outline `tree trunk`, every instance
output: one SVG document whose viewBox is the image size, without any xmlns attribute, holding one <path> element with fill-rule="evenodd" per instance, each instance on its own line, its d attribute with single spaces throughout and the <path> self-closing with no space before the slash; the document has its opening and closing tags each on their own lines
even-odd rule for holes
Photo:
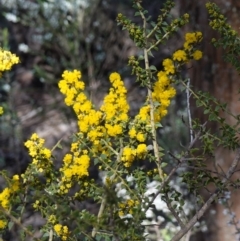
<svg viewBox="0 0 240 241">
<path fill-rule="evenodd" d="M 191 31 L 195 30 L 203 32 L 204 40 L 202 44 L 203 58 L 202 60 L 192 64 L 190 71 L 191 84 L 196 89 L 209 92 L 220 101 L 228 103 L 228 109 L 234 114 L 240 114 L 240 104 L 238 91 L 240 87 L 240 79 L 239 75 L 230 64 L 227 64 L 223 59 L 223 50 L 214 48 L 210 41 L 213 37 L 217 38 L 218 34 L 209 28 L 208 23 L 208 16 L 206 8 L 205 9 L 206 0 L 198 1 L 193 1 L 179 0 L 180 8 L 182 14 L 186 12 L 190 14 L 191 20 L 190 25 L 187 26 L 187 31 Z M 232 225 L 228 224 L 232 217 L 224 211 L 224 207 L 218 203 L 214 203 L 204 218 L 207 224 L 208 231 L 191 239 L 192 240 L 213 241 L 240 240 L 236 238 L 236 228 Z M 240 1 L 232 0 L 227 1 L 223 0 L 216 0 L 214 1 L 222 10 L 223 14 L 227 17 L 229 22 L 233 28 L 240 33 L 239 25 L 240 21 L 239 15 L 240 9 Z M 218 149 L 215 154 L 215 161 L 225 172 L 230 165 L 234 157 L 234 153 L 230 153 L 229 151 L 222 149 Z M 231 211 L 236 214 L 236 221 L 240 220 L 240 205 L 238 204 L 240 199 L 240 192 L 237 190 L 231 192 L 231 197 L 229 203 L 231 206 Z M 203 121 L 207 120 L 202 110 L 195 108 L 193 110 L 193 115 Z M 229 124 L 234 124 L 234 119 L 227 115 L 223 114 Z M 212 125 L 211 128 L 217 131 L 217 126 Z M 234 178 L 240 178 L 240 174 L 236 173 Z M 209 167 L 212 165 L 208 163 Z"/>
</svg>

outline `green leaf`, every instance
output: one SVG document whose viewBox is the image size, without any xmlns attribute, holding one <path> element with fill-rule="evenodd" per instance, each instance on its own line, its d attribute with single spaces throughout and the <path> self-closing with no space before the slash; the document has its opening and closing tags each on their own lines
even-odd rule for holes
<svg viewBox="0 0 240 241">
<path fill-rule="evenodd" d="M 137 12 L 133 15 L 136 16 L 140 16 L 140 12 Z"/>
<path fill-rule="evenodd" d="M 151 23 L 150 23 L 152 27 L 155 27 L 156 25 L 156 23 L 152 21 Z"/>
<path fill-rule="evenodd" d="M 101 154 L 100 157 L 101 159 L 106 160 L 107 158 L 106 154 Z"/>
<path fill-rule="evenodd" d="M 183 206 L 184 204 L 184 200 L 182 198 L 179 202 L 180 206 Z"/>
<path fill-rule="evenodd" d="M 8 230 L 11 230 L 14 224 L 14 222 L 10 221 L 8 224 Z"/>
<path fill-rule="evenodd" d="M 157 71 L 157 69 L 153 64 L 152 66 L 151 64 L 150 69 L 153 70 Z"/>
<path fill-rule="evenodd" d="M 209 118 L 210 121 L 212 121 L 216 120 L 216 115 L 214 113 L 210 113 Z"/>
<path fill-rule="evenodd" d="M 148 53 L 149 56 L 154 57 L 154 56 L 150 50 Z"/>
<path fill-rule="evenodd" d="M 204 114 L 208 114 L 209 113 L 209 109 L 205 109 L 204 112 Z"/>
<path fill-rule="evenodd" d="M 163 162 L 162 161 L 161 166 L 162 168 L 166 167 L 168 164 L 169 163 Z"/>
<path fill-rule="evenodd" d="M 165 155 L 164 153 L 160 152 L 159 153 L 159 157 L 161 157 Z"/>
<path fill-rule="evenodd" d="M 63 149 L 62 145 L 60 143 L 56 146 L 60 149 Z"/>
<path fill-rule="evenodd" d="M 97 165 L 99 163 L 99 159 L 97 158 L 95 158 L 94 161 L 94 165 Z"/>
</svg>

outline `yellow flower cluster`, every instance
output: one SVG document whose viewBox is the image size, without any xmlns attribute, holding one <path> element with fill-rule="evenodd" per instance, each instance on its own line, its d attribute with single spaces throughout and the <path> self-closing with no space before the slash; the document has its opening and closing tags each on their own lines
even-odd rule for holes
<svg viewBox="0 0 240 241">
<path fill-rule="evenodd" d="M 184 46 L 185 48 L 189 46 L 191 44 L 193 44 L 201 41 L 202 39 L 202 33 L 198 31 L 199 32 L 186 33 L 185 36 L 185 41 Z"/>
<path fill-rule="evenodd" d="M 0 220 L 0 229 L 4 229 L 6 227 L 7 223 L 5 220 Z"/>
<path fill-rule="evenodd" d="M 0 77 L 2 76 L 2 72 L 6 71 L 11 69 L 13 65 L 18 63 L 20 62 L 19 57 L 18 57 L 14 54 L 13 54 L 9 51 L 4 50 L 0 48 Z M 0 114 L 1 116 L 4 112 L 3 107 L 0 106 Z"/>
<path fill-rule="evenodd" d="M 0 106 L 0 114 L 1 116 L 4 112 L 3 107 Z"/>
<path fill-rule="evenodd" d="M 85 140 L 89 140 L 92 146 L 90 147 L 91 151 L 90 155 L 83 154 L 79 148 L 71 148 L 77 150 L 71 150 L 72 154 L 67 154 L 64 158 L 64 165 L 61 170 L 63 174 L 63 181 L 65 184 L 61 186 L 62 191 L 66 192 L 71 185 L 71 178 L 76 177 L 81 178 L 88 175 L 87 169 L 90 164 L 90 156 L 96 156 L 103 154 L 109 156 L 110 152 L 106 145 L 111 146 L 110 142 L 104 144 L 100 141 L 115 137 L 122 135 L 126 128 L 129 128 L 129 136 L 132 141 L 136 140 L 138 146 L 132 145 L 124 147 L 123 151 L 122 160 L 125 167 L 130 167 L 135 158 L 143 158 L 147 153 L 147 149 L 144 143 L 147 137 L 146 126 L 150 124 L 150 104 L 148 103 L 142 107 L 135 119 L 131 124 L 127 126 L 129 118 L 128 116 L 129 106 L 126 100 L 126 95 L 127 91 L 119 74 L 115 72 L 110 75 L 110 81 L 112 85 L 108 94 L 104 99 L 103 104 L 99 110 L 95 110 L 93 106 L 84 93 L 84 83 L 80 80 L 81 74 L 78 70 L 71 71 L 64 71 L 63 78 L 59 83 L 59 87 L 61 92 L 66 95 L 65 102 L 68 106 L 72 106 L 78 118 L 78 124 L 80 131 L 80 136 Z M 195 49 L 194 44 L 199 43 L 202 39 L 202 33 L 198 32 L 188 33 L 185 36 L 184 48 L 174 52 L 172 58 L 168 58 L 163 61 L 163 70 L 158 73 L 158 78 L 153 87 L 152 97 L 154 105 L 154 118 L 155 122 L 159 122 L 167 113 L 167 109 L 170 104 L 170 100 L 176 95 L 176 91 L 171 85 L 171 79 L 176 73 L 178 67 L 192 59 L 199 60 L 202 56 L 202 52 Z M 77 140 L 73 145 L 80 146 Z M 76 166 L 81 167 L 76 171 Z"/>
<path fill-rule="evenodd" d="M 202 52 L 199 50 L 195 50 L 194 48 L 194 44 L 201 42 L 203 37 L 202 38 L 202 33 L 198 31 L 199 32 L 187 33 L 185 35 L 184 51 L 186 51 L 188 56 L 190 54 L 189 59 L 193 58 L 194 60 L 198 60 L 202 58 Z"/>
<path fill-rule="evenodd" d="M 79 79 L 81 79 L 81 75 L 80 71 L 75 70 L 73 71 L 64 71 L 63 76 L 62 74 L 63 79 L 59 81 L 59 86 L 60 90 L 66 97 L 65 102 L 68 106 L 72 106 L 77 116 L 78 120 L 78 124 L 80 131 L 79 136 L 85 140 L 89 140 L 94 146 L 95 153 L 99 150 L 100 143 L 100 139 L 104 136 L 106 132 L 106 128 L 100 124 L 101 121 L 104 115 L 102 111 L 95 110 L 92 104 L 87 97 L 83 92 L 85 87 L 84 82 Z M 76 181 L 88 176 L 88 170 L 90 163 L 90 157 L 87 150 L 83 150 L 78 147 L 82 144 L 77 141 L 73 142 L 71 148 L 71 153 L 66 154 L 63 160 L 63 166 L 60 170 L 62 174 L 62 176 L 59 193 L 67 193 L 71 187 L 73 183 L 73 179 L 77 180 Z"/>
<path fill-rule="evenodd" d="M 143 132 L 145 131 L 141 129 L 141 126 L 136 126 L 133 122 L 128 133 L 129 136 L 133 141 L 136 140 L 141 143 L 141 142 L 145 142 L 147 135 L 147 134 Z M 136 158 L 132 158 L 131 155 L 123 155 L 123 159 L 125 162 L 127 161 L 128 163 L 125 163 L 125 166 L 131 166 L 132 161 Z M 140 150 L 141 147 L 145 149 L 144 151 L 144 155 L 138 155 L 138 157 L 142 156 L 146 156 L 145 155 L 147 152 L 146 146 L 142 146 L 146 144 L 139 144 L 137 148 L 139 150 Z M 148 113 L 143 113 L 144 109 L 145 110 L 147 109 L 142 108 L 141 113 L 144 117 L 148 115 Z M 134 155 L 135 157 L 137 153 L 139 154 L 141 153 L 139 151 L 137 152 L 133 152 L 135 153 Z"/>
<path fill-rule="evenodd" d="M 0 73 L 2 73 L 3 72 L 11 69 L 13 65 L 19 63 L 19 59 L 16 55 L 11 53 L 11 52 L 4 50 L 0 49 Z"/>
<path fill-rule="evenodd" d="M 67 193 L 70 188 L 71 188 L 72 184 L 72 181 L 75 177 L 75 180 L 79 180 L 89 175 L 88 170 L 90 163 L 90 158 L 88 155 L 86 150 L 82 150 L 84 151 L 77 151 L 72 153 L 74 154 L 66 154 L 63 160 L 63 167 L 59 170 L 61 171 L 63 176 L 62 178 L 59 192 L 62 193 Z"/>
<path fill-rule="evenodd" d="M 110 75 L 110 81 L 112 85 L 112 89 L 111 87 L 109 93 L 104 99 L 103 105 L 102 106 L 100 110 L 105 113 L 105 127 L 107 130 L 107 134 L 112 137 L 122 134 L 122 128 L 123 123 L 127 121 L 128 120 L 128 116 L 129 106 L 126 100 L 126 94 L 127 92 L 122 80 L 119 74 L 115 72 Z"/>
<path fill-rule="evenodd" d="M 11 188 L 12 192 L 15 192 L 19 190 L 20 186 L 20 180 L 19 175 L 14 175 L 12 178 L 11 184 Z"/>
<path fill-rule="evenodd" d="M 125 215 L 129 214 L 133 214 L 134 210 L 135 207 L 139 205 L 139 201 L 131 199 L 129 199 L 125 201 L 118 204 L 118 209 L 119 207 L 118 214 L 121 218 L 122 217 Z"/>
<path fill-rule="evenodd" d="M 84 133 L 88 133 L 91 129 L 96 129 L 92 127 L 94 127 L 98 126 L 102 117 L 102 113 L 93 109 L 92 103 L 91 103 L 83 92 L 85 86 L 84 82 L 80 80 L 81 76 L 81 75 L 80 71 L 76 70 L 72 71 L 64 71 L 63 76 L 62 74 L 63 79 L 58 84 L 61 92 L 66 96 L 65 101 L 66 105 L 71 106 L 72 106 L 78 118 L 78 124 L 80 131 Z M 99 136 L 99 132 L 95 133 L 94 138 Z M 94 139 L 90 137 L 92 141 Z"/>
<path fill-rule="evenodd" d="M 60 224 L 56 224 L 55 226 L 54 224 L 54 230 L 56 233 L 61 239 L 62 240 L 67 240 L 67 239 L 69 235 L 69 231 L 67 226 L 64 226 Z"/>
<path fill-rule="evenodd" d="M 11 192 L 10 188 L 6 187 L 8 188 L 3 189 L 3 190 L 0 194 L 0 204 L 3 208 L 7 209 L 9 207 L 9 203 Z"/>
<path fill-rule="evenodd" d="M 174 52 L 173 56 L 173 60 L 181 62 L 179 61 L 186 61 L 187 59 L 187 55 L 185 51 L 183 50 L 176 50 L 178 51 Z"/>
<path fill-rule="evenodd" d="M 154 85 L 153 90 L 152 96 L 154 103 L 159 103 L 159 105 L 155 106 L 154 118 L 155 122 L 160 122 L 163 117 L 167 114 L 167 109 L 170 104 L 170 99 L 174 97 L 176 94 L 176 90 L 170 85 L 171 81 L 168 75 L 167 76 L 168 71 L 160 71 L 157 76 L 158 78 Z M 139 114 L 135 117 L 138 119 L 142 121 L 144 121 L 148 123 L 150 122 L 150 105 L 145 105 L 140 109 Z M 168 69 L 169 65 L 168 65 L 164 68 Z M 168 61 L 169 64 L 173 61 Z"/>
<path fill-rule="evenodd" d="M 147 148 L 146 144 L 139 144 L 136 149 L 132 148 L 128 146 L 124 147 L 122 156 L 122 160 L 125 167 L 130 167 L 135 158 L 138 157 L 140 159 L 144 158 L 146 156 L 147 152 Z"/>
<path fill-rule="evenodd" d="M 194 52 L 192 56 L 193 56 L 193 59 L 198 60 L 202 58 L 202 51 L 198 50 L 194 51 Z"/>
<path fill-rule="evenodd" d="M 15 192 L 19 190 L 20 183 L 19 182 L 19 177 L 18 175 L 14 175 L 12 178 L 11 182 L 10 183 L 10 187 L 8 187 L 4 188 L 2 192 L 0 194 L 0 206 L 4 208 L 5 209 L 7 209 L 9 207 L 10 203 L 10 199 L 12 194 L 13 196 Z"/>
<path fill-rule="evenodd" d="M 168 59 L 163 60 L 163 66 L 166 73 L 167 74 L 174 74 L 175 72 L 175 68 L 174 63 L 171 59 L 167 58 Z"/>
<path fill-rule="evenodd" d="M 194 32 L 192 33 L 186 33 L 185 38 L 184 49 L 178 50 L 174 52 L 172 58 L 168 58 L 163 61 L 163 71 L 160 71 L 157 76 L 158 78 L 153 87 L 153 91 L 152 96 L 154 104 L 154 118 L 155 122 L 160 122 L 163 117 L 167 114 L 167 109 L 170 104 L 170 100 L 176 95 L 176 91 L 171 85 L 171 78 L 176 72 L 176 68 L 185 63 L 186 63 L 191 59 L 199 60 L 202 56 L 202 52 L 195 49 L 194 45 L 198 43 L 202 40 L 202 32 Z M 139 113 L 136 117 L 136 119 L 150 123 L 150 104 L 146 104 L 140 109 Z M 130 135 L 132 138 L 133 132 L 131 129 Z"/>
<path fill-rule="evenodd" d="M 45 141 L 41 138 L 35 133 L 34 132 L 29 140 L 25 142 L 25 146 L 29 149 L 29 155 L 33 158 L 32 165 L 34 165 L 36 171 L 41 173 L 44 172 L 51 170 L 52 163 L 51 156 L 51 151 L 43 146 Z"/>
<path fill-rule="evenodd" d="M 83 92 L 84 90 L 84 83 L 80 80 L 81 74 L 78 70 L 72 71 L 64 71 L 62 80 L 60 80 L 59 85 L 60 90 L 66 97 L 65 102 L 68 106 L 72 106 L 78 118 L 78 124 L 80 131 L 79 135 L 85 140 L 89 140 L 91 144 L 91 155 L 96 156 L 102 154 L 110 155 L 110 154 L 100 141 L 103 139 L 115 137 L 123 133 L 123 128 L 125 128 L 128 117 L 129 106 L 126 100 L 126 89 L 120 76 L 118 73 L 112 73 L 109 78 L 112 85 L 108 94 L 104 99 L 100 110 L 95 110 L 94 107 Z M 63 175 L 60 190 L 61 193 L 66 193 L 71 186 L 71 180 L 74 178 L 78 180 L 88 175 L 88 170 L 90 163 L 90 155 L 89 157 L 86 150 L 81 150 L 79 141 L 77 141 L 72 144 L 71 150 L 71 154 L 68 154 L 64 157 L 63 164 L 61 171 Z M 110 141 L 107 145 L 111 146 Z"/>
<path fill-rule="evenodd" d="M 81 75 L 80 71 L 75 70 L 71 72 L 69 71 L 64 71 L 64 73 L 62 75 L 63 78 L 64 79 L 60 80 L 58 85 L 61 92 L 65 95 L 66 95 L 65 102 L 67 106 L 72 106 L 74 103 L 76 98 L 78 97 L 78 101 L 82 103 L 84 103 L 84 100 L 86 100 L 86 97 L 84 96 L 78 96 L 78 92 L 79 90 L 83 90 L 85 86 L 83 82 L 81 80 L 80 82 Z"/>
<path fill-rule="evenodd" d="M 160 105 L 155 109 L 154 116 L 155 121 L 158 122 L 167 114 L 167 109 L 170 104 L 170 99 L 174 97 L 176 95 L 176 91 L 170 84 L 171 82 L 168 76 L 165 71 L 160 71 L 158 74 L 158 79 L 155 84 L 153 89 L 153 93 L 152 95 L 154 102 L 160 103 Z"/>
</svg>

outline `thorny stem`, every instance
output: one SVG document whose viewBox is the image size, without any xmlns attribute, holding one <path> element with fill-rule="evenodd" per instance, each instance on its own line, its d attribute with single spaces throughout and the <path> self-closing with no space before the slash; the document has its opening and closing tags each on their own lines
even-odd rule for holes
<svg viewBox="0 0 240 241">
<path fill-rule="evenodd" d="M 146 41 L 147 43 L 146 26 L 146 19 L 142 11 L 142 8 L 140 4 L 138 2 L 137 4 L 138 8 L 143 21 L 143 32 L 144 36 L 143 37 L 145 40 L 144 53 L 145 67 L 147 75 L 148 96 L 148 98 L 150 106 L 150 120 L 152 135 L 153 141 L 154 155 L 156 159 L 156 163 L 158 170 L 159 175 L 162 180 L 163 176 L 163 172 L 161 166 L 161 159 L 159 153 L 159 149 L 157 141 L 157 137 L 155 124 L 154 117 L 154 109 L 155 109 L 152 96 L 152 90 L 150 89 L 151 83 L 149 73 L 150 69 L 149 66 L 149 62 L 147 46 Z"/>
<path fill-rule="evenodd" d="M 166 197 L 166 203 L 169 209 L 177 221 L 181 228 L 184 228 L 185 226 L 178 214 L 173 207 L 171 203 L 171 201 L 168 196 L 167 194 Z"/>
<path fill-rule="evenodd" d="M 119 154 L 116 150 L 109 145 L 103 138 L 102 140 L 107 147 L 116 155 L 118 156 Z M 121 160 L 118 160 L 119 163 Z M 118 159 L 119 159 L 119 158 L 118 157 Z"/>
<path fill-rule="evenodd" d="M 99 210 L 97 218 L 98 224 L 100 221 L 106 206 L 107 202 L 107 196 L 105 193 L 102 198 L 101 204 Z M 119 175 L 118 177 L 117 167 L 114 169 L 109 165 L 105 163 L 105 164 L 107 167 L 109 169 L 114 172 L 110 179 L 113 180 L 114 180 L 116 176 L 125 184 L 125 183 L 121 176 Z M 117 164 L 118 166 L 120 162 L 122 157 L 122 153 L 123 149 L 122 140 L 120 140 L 120 151 L 121 152 L 117 153 L 114 151 L 115 154 L 117 154 Z M 96 235 L 98 231 L 97 227 L 94 227 L 92 231 L 92 237 L 94 238 Z M 135 193 L 130 189 L 128 185 L 125 185 L 127 189 L 129 192 L 134 194 L 135 196 Z M 108 147 L 110 147 L 109 144 Z"/>
<path fill-rule="evenodd" d="M 27 199 L 28 185 L 25 190 L 24 196 L 25 195 L 22 208 L 20 212 L 19 222 L 21 222 L 21 218 L 25 209 L 27 203 Z"/>
<path fill-rule="evenodd" d="M 157 23 L 153 29 L 151 31 L 146 37 L 148 39 L 153 35 L 158 28 L 160 25 L 161 27 L 161 23 Z"/>
<path fill-rule="evenodd" d="M 99 210 L 97 218 L 98 224 L 100 221 L 105 208 L 107 201 L 107 196 L 105 193 L 104 196 L 103 196 L 101 204 Z M 92 237 L 95 237 L 98 229 L 96 228 L 98 227 L 94 227 L 92 231 Z"/>
<path fill-rule="evenodd" d="M 100 221 L 106 206 L 107 202 L 107 196 L 105 193 L 102 198 L 101 204 L 99 210 L 97 218 L 98 224 Z M 117 154 L 117 163 L 119 163 L 120 158 L 121 160 L 122 152 L 122 146 L 121 144 L 121 149 L 120 153 L 117 153 L 114 149 L 114 154 Z M 92 237 L 95 237 L 97 233 L 97 227 L 94 227 L 92 231 Z M 114 179 L 116 175 L 116 172 L 112 175 L 112 179 Z M 109 144 L 108 147 L 110 147 Z M 116 169 L 117 171 L 117 168 Z"/>
<path fill-rule="evenodd" d="M 221 191 L 218 187 L 215 191 L 209 198 L 202 207 L 194 216 L 185 226 L 185 227 L 180 230 L 171 240 L 172 241 L 178 241 L 189 231 L 204 214 L 206 211 L 210 206 L 215 199 L 216 198 L 218 197 L 221 192 Z M 222 180 L 222 184 L 225 184 L 232 175 L 234 172 L 240 160 L 240 148 L 238 148 L 236 156 L 227 172 L 226 177 Z M 225 185 L 222 186 L 223 189 Z"/>
<path fill-rule="evenodd" d="M 209 107 L 207 104 L 202 101 L 201 100 L 197 94 L 183 81 L 181 80 L 182 85 L 191 92 L 192 95 L 198 100 L 200 100 L 204 107 L 207 108 Z M 229 115 L 235 119 L 236 119 L 236 116 L 227 110 L 225 109 L 223 110 Z M 219 104 L 219 103 L 213 100 L 213 103 L 217 104 L 218 106 Z M 218 117 L 219 119 L 221 118 L 219 117 Z"/>
<path fill-rule="evenodd" d="M 145 210 L 148 210 L 151 205 L 152 205 L 154 201 L 157 197 L 162 191 L 162 190 L 168 183 L 171 178 L 179 167 L 185 162 L 186 158 L 186 157 L 189 153 L 189 152 L 200 137 L 202 130 L 200 130 L 195 136 L 195 137 L 191 143 L 189 145 L 185 153 L 180 159 L 178 164 L 174 167 L 168 175 L 163 181 L 159 187 L 157 192 L 154 195 L 152 199 L 149 203 Z M 202 128 L 201 129 L 206 126 L 207 122 L 205 122 L 202 126 Z"/>
<path fill-rule="evenodd" d="M 10 214 L 7 210 L 0 206 L 0 211 L 6 215 L 9 219 L 23 230 L 24 230 L 25 233 L 31 237 L 35 239 L 33 240 L 40 241 L 40 239 L 39 239 L 35 237 L 34 238 L 34 233 L 33 233 L 30 231 L 24 226 L 23 225 L 20 221 Z"/>
<path fill-rule="evenodd" d="M 156 47 L 166 38 L 167 38 L 168 34 L 169 36 L 171 32 L 170 31 L 166 33 L 165 33 L 163 37 L 159 39 L 156 43 L 152 45 L 147 49 L 146 50 L 147 54 L 149 52 Z M 174 26 L 172 31 L 176 28 L 178 27 L 176 26 Z"/>
<path fill-rule="evenodd" d="M 192 141 L 194 137 L 193 135 L 192 120 L 191 114 L 190 103 L 190 95 L 191 97 L 190 93 L 189 88 L 190 90 L 190 77 L 187 81 L 187 86 L 188 88 L 186 89 L 187 99 L 187 106 L 188 118 L 189 122 L 190 136 L 190 141 Z"/>
<path fill-rule="evenodd" d="M 51 229 L 49 233 L 49 241 L 52 241 L 53 239 L 53 230 Z"/>
<path fill-rule="evenodd" d="M 157 29 L 162 25 L 163 19 L 166 15 L 165 13 L 164 16 L 163 14 L 161 20 L 157 22 L 157 23 L 154 27 L 149 33 L 146 37 L 148 39 L 157 31 L 155 30 L 159 30 Z"/>
</svg>

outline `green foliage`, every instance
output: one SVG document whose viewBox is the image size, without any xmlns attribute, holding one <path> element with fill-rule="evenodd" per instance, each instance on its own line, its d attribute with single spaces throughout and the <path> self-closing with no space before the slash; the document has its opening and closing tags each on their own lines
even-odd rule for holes
<svg viewBox="0 0 240 241">
<path fill-rule="evenodd" d="M 240 53 L 240 39 L 238 35 L 237 37 L 237 32 L 227 23 L 227 19 L 221 12 L 220 8 L 214 3 L 207 3 L 206 5 L 210 18 L 210 20 L 209 25 L 220 34 L 221 37 L 217 40 L 212 38 L 212 42 L 215 47 L 223 47 L 226 53 L 225 54 L 224 59 L 228 62 L 232 64 L 239 73 L 240 71 L 240 63 L 239 59 Z"/>
</svg>

